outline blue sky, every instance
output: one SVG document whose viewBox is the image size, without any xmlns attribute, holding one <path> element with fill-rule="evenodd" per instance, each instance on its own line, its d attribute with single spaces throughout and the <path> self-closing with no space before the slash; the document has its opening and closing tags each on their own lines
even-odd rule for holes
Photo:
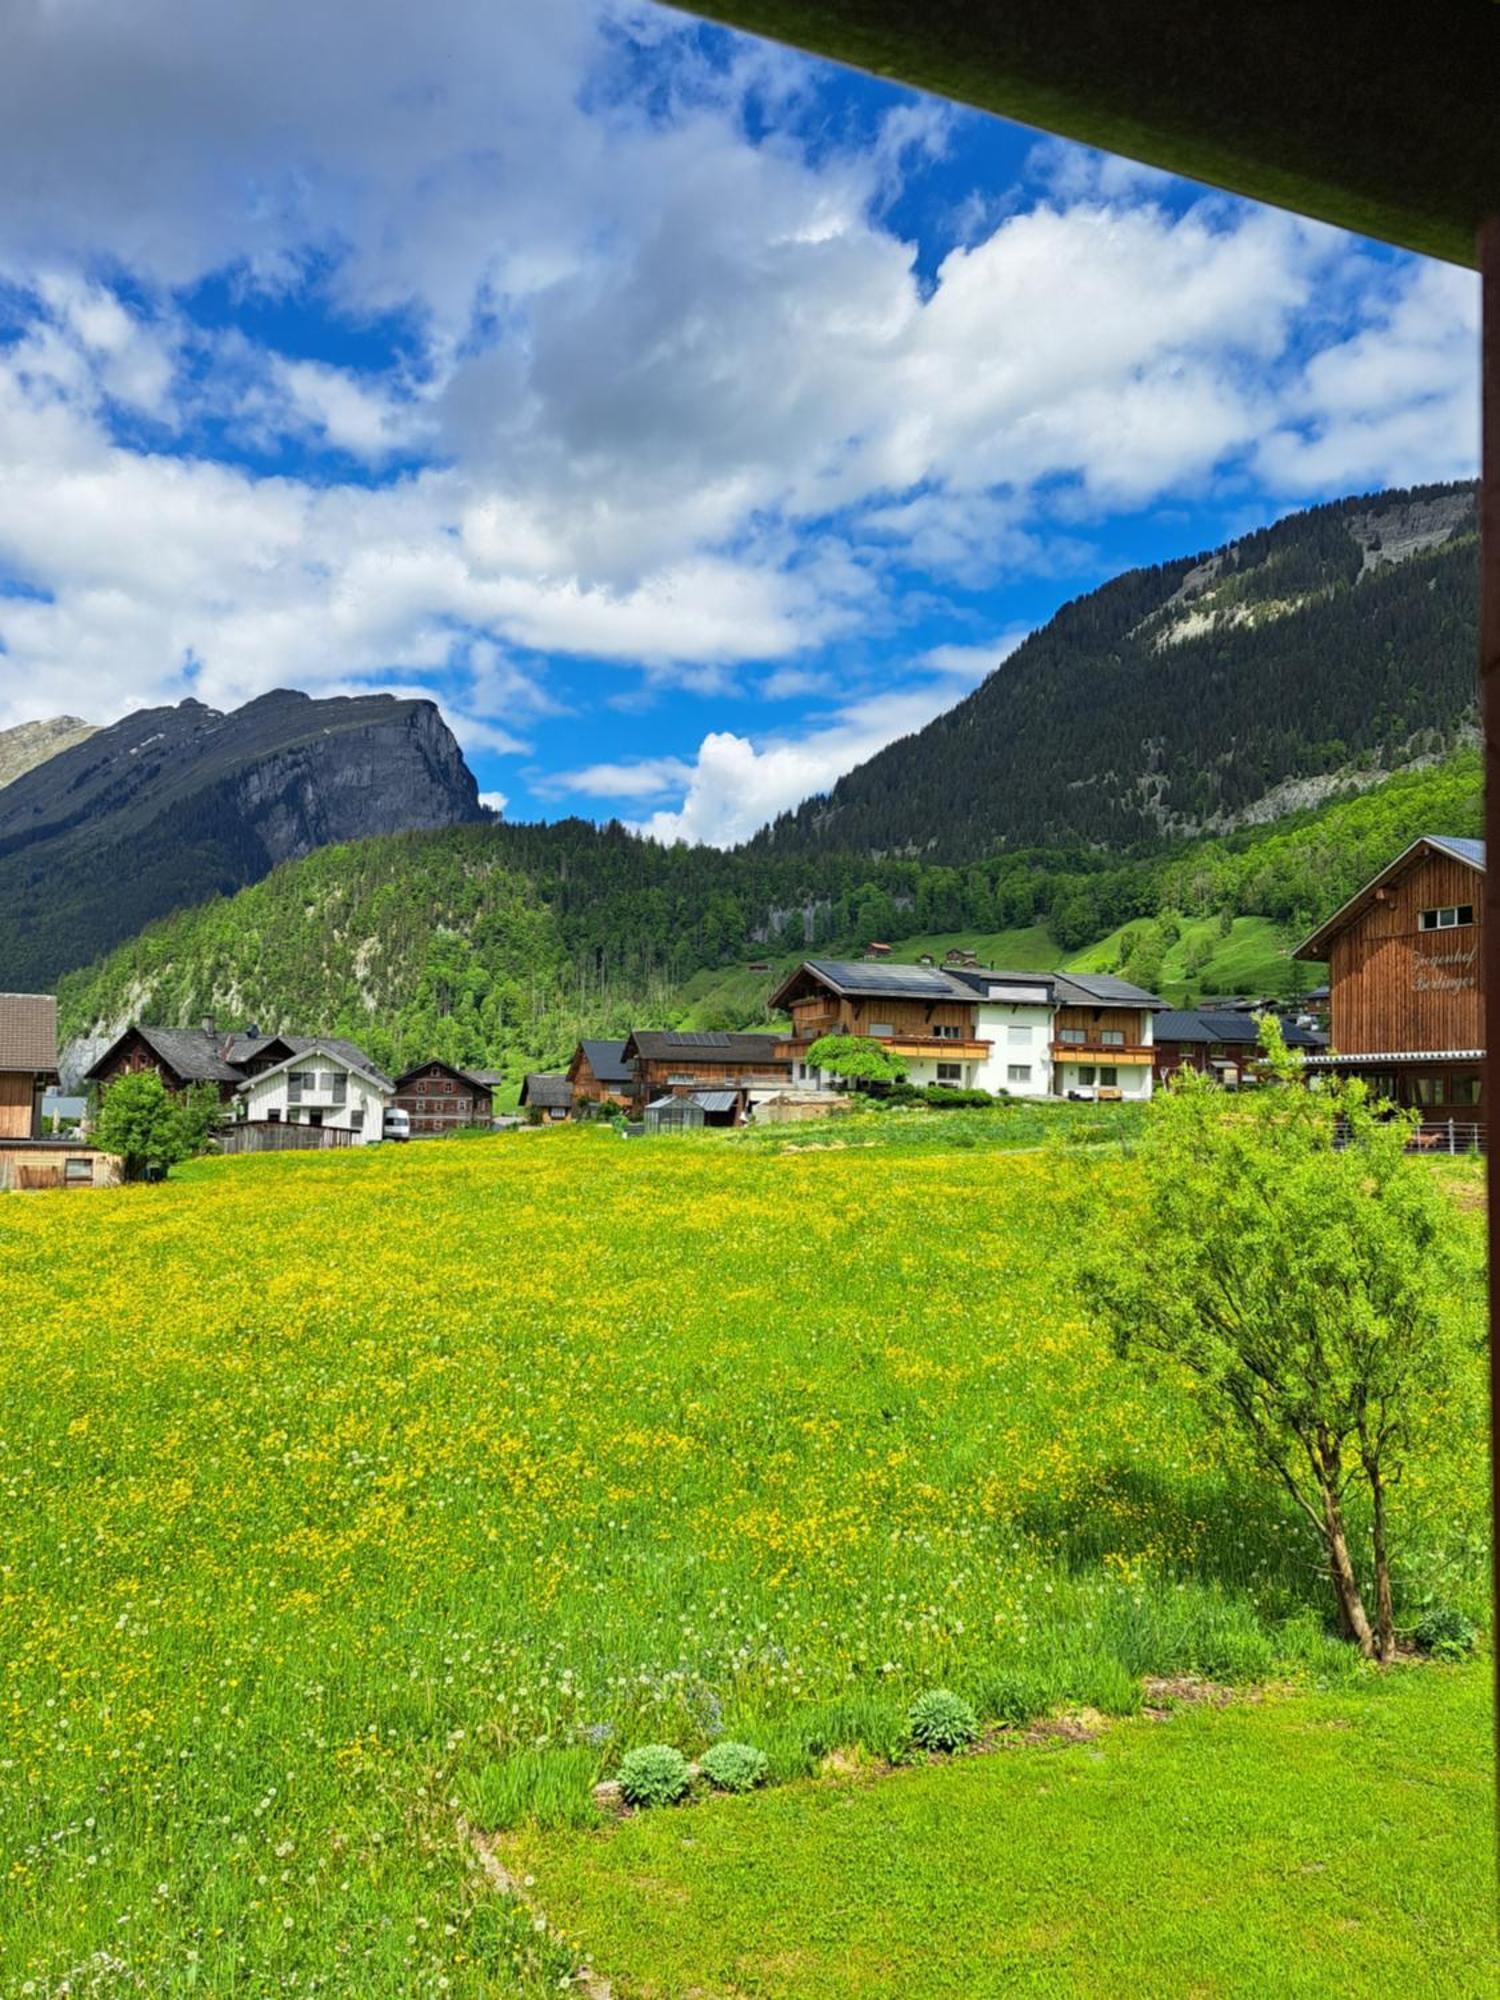
<svg viewBox="0 0 1500 2000">
<path fill-rule="evenodd" d="M 959 698 L 1063 601 L 1125 567 L 1209 546 L 1316 498 L 1473 472 L 1477 295 L 1472 278 L 624 0 L 498 9 L 487 0 L 366 0 L 358 21 L 334 5 L 138 0 L 126 20 L 107 0 L 17 0 L 0 89 L 0 725 L 65 711 L 98 720 L 190 694 L 224 708 L 271 688 L 426 691 L 440 700 L 482 784 L 509 816 L 616 815 L 664 837 L 732 841 Z"/>
</svg>

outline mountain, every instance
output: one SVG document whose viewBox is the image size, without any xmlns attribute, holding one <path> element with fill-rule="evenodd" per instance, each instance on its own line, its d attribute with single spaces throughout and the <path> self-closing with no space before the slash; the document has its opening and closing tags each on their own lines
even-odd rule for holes
<svg viewBox="0 0 1500 2000">
<path fill-rule="evenodd" d="M 519 1073 L 565 1061 L 580 1034 L 621 1033 L 637 1025 L 735 1029 L 761 1023 L 778 969 L 812 945 L 844 954 L 880 934 L 905 958 L 965 942 L 999 964 L 1120 971 L 1181 998 L 1243 984 L 1258 992 L 1304 990 L 1313 975 L 1289 961 L 1287 948 L 1419 833 L 1479 831 L 1479 753 L 1469 748 L 1433 766 L 1403 772 L 1277 823 L 1127 857 L 1080 850 L 1025 850 L 960 869 L 911 861 L 825 857 L 814 896 L 804 861 L 700 848 L 666 848 L 581 821 L 519 827 L 496 823 L 351 842 L 281 866 L 256 885 L 163 920 L 60 985 L 62 1028 L 75 1045 L 98 1044 L 134 1017 L 180 1026 L 211 1012 L 224 1022 L 348 1034 L 391 1070 L 428 1056 Z"/>
<path fill-rule="evenodd" d="M 279 690 L 226 714 L 194 701 L 136 713 L 49 757 L 0 790 L 0 987 L 40 989 L 165 913 L 258 880 L 274 866 L 328 844 L 397 830 L 440 828 L 487 817 L 456 741 L 432 702 L 379 695 L 318 700 Z"/>
<path fill-rule="evenodd" d="M 1475 714 L 1478 575 L 1474 487 L 1449 484 L 1357 497 L 1296 514 L 1214 552 L 1131 572 L 1068 604 L 958 706 L 876 756 L 757 835 L 754 845 L 784 853 L 905 853 L 960 863 L 1009 845 L 1079 841 L 1112 845 L 1226 830 L 1312 804 L 1354 773 L 1373 775 L 1472 737 Z"/>
<path fill-rule="evenodd" d="M 62 716 L 43 720 L 28 722 L 0 731 L 0 789 L 53 756 L 96 733 L 94 726 L 74 716 Z"/>
</svg>

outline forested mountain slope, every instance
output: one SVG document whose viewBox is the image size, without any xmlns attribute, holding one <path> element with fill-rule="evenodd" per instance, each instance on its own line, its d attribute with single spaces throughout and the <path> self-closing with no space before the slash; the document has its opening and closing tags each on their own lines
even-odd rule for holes
<svg viewBox="0 0 1500 2000">
<path fill-rule="evenodd" d="M 0 985 L 39 989 L 164 913 L 257 880 L 277 863 L 333 842 L 407 828 L 436 828 L 485 818 L 474 780 L 435 704 L 383 695 L 317 700 L 279 690 L 226 715 L 195 701 L 134 714 L 51 756 L 0 789 Z"/>
<path fill-rule="evenodd" d="M 897 943 L 942 934 L 1026 935 L 1029 963 L 1061 964 L 1091 948 L 1151 986 L 1185 923 L 1261 918 L 1260 985 L 1298 938 L 1419 832 L 1474 833 L 1479 825 L 1479 757 L 1468 750 L 1434 767 L 1407 772 L 1279 824 L 1124 857 L 1077 849 L 1007 853 L 964 868 L 829 856 L 822 894 L 814 895 L 804 860 L 657 846 L 577 821 L 550 827 L 475 826 L 337 845 L 281 867 L 253 887 L 158 923 L 61 987 L 65 1033 L 102 1036 L 132 1017 L 179 1025 L 212 1011 L 222 1022 L 348 1033 L 390 1068 L 428 1055 L 519 1071 L 565 1059 L 578 1035 L 646 1025 L 747 1026 L 762 1018 L 777 967 L 812 945 L 856 951 L 874 935 Z"/>
<path fill-rule="evenodd" d="M 754 846 L 779 853 L 907 853 L 960 863 L 1007 845 L 1086 841 L 1120 846 L 1146 839 L 1219 831 L 1317 800 L 1329 775 L 1357 767 L 1387 769 L 1462 740 L 1474 722 L 1477 636 L 1477 547 L 1472 487 L 1426 487 L 1355 498 L 1299 513 L 1214 553 L 1128 573 L 1066 606 L 956 708 L 887 749 L 758 835 Z"/>
</svg>

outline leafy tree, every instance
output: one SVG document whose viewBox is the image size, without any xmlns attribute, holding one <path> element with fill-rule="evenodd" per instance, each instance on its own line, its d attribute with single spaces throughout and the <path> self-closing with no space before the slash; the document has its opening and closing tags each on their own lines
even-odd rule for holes
<svg viewBox="0 0 1500 2000">
<path fill-rule="evenodd" d="M 816 1040 L 809 1047 L 806 1060 L 810 1066 L 823 1069 L 846 1081 L 873 1082 L 901 1082 L 907 1076 L 907 1066 L 905 1060 L 873 1038 L 830 1033 Z"/>
<path fill-rule="evenodd" d="M 1415 1418 L 1448 1381 L 1456 1342 L 1454 1218 L 1425 1166 L 1405 1152 L 1410 1122 L 1370 1099 L 1357 1079 L 1301 1088 L 1275 1021 L 1264 1022 L 1261 1036 L 1271 1082 L 1231 1098 L 1190 1072 L 1154 1100 L 1136 1161 L 1136 1195 L 1101 1203 L 1080 1262 L 1084 1297 L 1121 1352 L 1182 1370 L 1210 1409 L 1231 1417 L 1261 1470 L 1278 1480 L 1313 1527 L 1332 1583 L 1341 1630 L 1367 1655 L 1387 1663 L 1395 1653 L 1388 1500 L 1410 1444 Z M 1369 1616 L 1346 1520 L 1346 1495 L 1361 1480 L 1367 1491 L 1376 1612 Z"/>
<path fill-rule="evenodd" d="M 196 1120 L 193 1110 L 167 1089 L 154 1069 L 121 1076 L 104 1091 L 93 1137 L 100 1148 L 121 1158 L 126 1179 L 139 1179 L 146 1166 L 155 1165 L 167 1169 L 195 1151 Z"/>
</svg>

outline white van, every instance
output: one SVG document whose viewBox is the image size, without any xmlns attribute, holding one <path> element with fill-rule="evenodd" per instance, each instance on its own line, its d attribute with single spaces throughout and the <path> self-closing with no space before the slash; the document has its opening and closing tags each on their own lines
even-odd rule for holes
<svg viewBox="0 0 1500 2000">
<path fill-rule="evenodd" d="M 403 1108 L 389 1106 L 384 1109 L 382 1124 L 382 1135 L 385 1140 L 396 1142 L 408 1142 L 411 1136 L 409 1113 Z"/>
</svg>

